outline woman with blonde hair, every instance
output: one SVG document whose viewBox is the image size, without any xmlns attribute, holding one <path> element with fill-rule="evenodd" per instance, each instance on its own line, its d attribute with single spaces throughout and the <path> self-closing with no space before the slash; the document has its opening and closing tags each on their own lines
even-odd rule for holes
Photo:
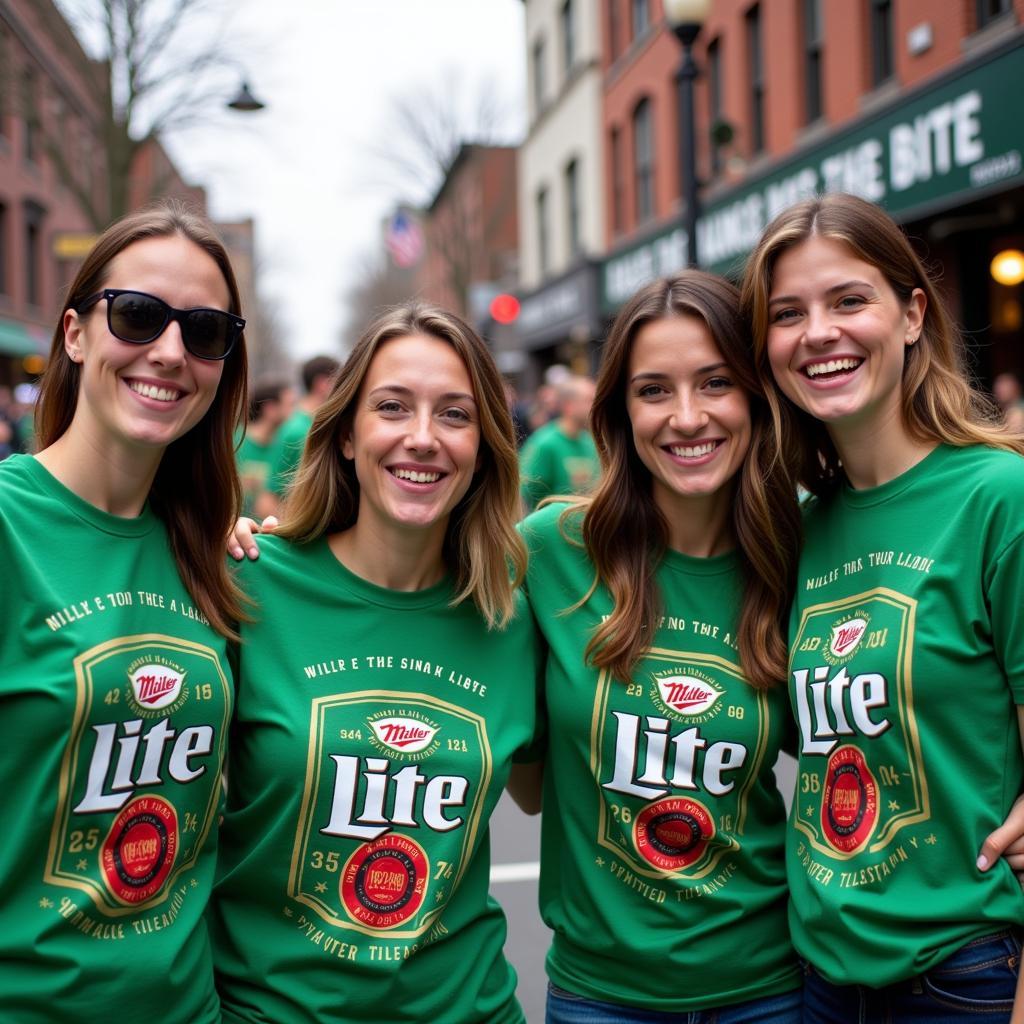
<svg viewBox="0 0 1024 1024">
<path fill-rule="evenodd" d="M 0 756 L 4 840 L 0 850 L 0 999 L 3 1019 L 27 1024 L 72 1020 L 166 1021 L 170 1024 L 216 1024 L 220 1019 L 204 913 L 213 881 L 221 771 L 233 694 L 225 647 L 242 609 L 224 563 L 221 536 L 237 515 L 239 495 L 231 441 L 245 405 L 246 362 L 238 291 L 225 249 L 204 220 L 170 206 L 127 216 L 101 234 L 72 283 L 56 327 L 37 409 L 37 456 L 13 456 L 0 466 L 0 695 L 5 734 Z"/>
<path fill-rule="evenodd" d="M 536 675 L 534 629 L 515 589 L 524 572 L 525 549 L 515 530 L 518 494 L 516 444 L 500 376 L 482 340 L 458 316 L 414 303 L 382 315 L 363 333 L 316 416 L 278 534 L 262 540 L 259 561 L 245 564 L 241 578 L 256 607 L 253 624 L 242 624 L 238 668 L 239 693 L 219 882 L 210 916 L 219 988 L 226 1022 L 522 1022 L 513 971 L 502 955 L 505 919 L 489 895 L 488 820 L 516 758 L 529 757 L 535 727 Z"/>
<path fill-rule="evenodd" d="M 804 1017 L 809 1021 L 949 1021 L 984 1014 L 987 1020 L 1010 1020 L 1017 982 L 1024 897 L 1007 861 L 983 871 L 994 859 L 992 845 L 977 860 L 978 843 L 1007 815 L 1024 782 L 1019 724 L 1024 696 L 1024 439 L 998 424 L 995 412 L 970 383 L 961 340 L 938 293 L 902 232 L 880 208 L 853 196 L 834 194 L 800 203 L 772 221 L 749 260 L 743 287 L 744 306 L 753 326 L 755 356 L 786 460 L 812 495 L 791 618 L 789 684 L 800 731 L 799 776 L 787 851 L 793 941 L 808 965 Z"/>
<path fill-rule="evenodd" d="M 799 1024 L 801 978 L 787 934 L 783 852 L 785 813 L 772 768 L 791 725 L 781 684 L 786 662 L 784 626 L 796 563 L 799 517 L 792 482 L 779 470 L 768 413 L 754 373 L 736 287 L 713 275 L 691 270 L 644 287 L 622 307 L 604 348 L 591 424 L 602 462 L 601 481 L 592 497 L 542 507 L 522 524 L 530 550 L 528 598 L 548 647 L 545 688 L 549 722 L 544 765 L 540 904 L 554 939 L 548 958 L 547 1024 L 656 1024 L 707 1018 L 723 1024 Z"/>
</svg>

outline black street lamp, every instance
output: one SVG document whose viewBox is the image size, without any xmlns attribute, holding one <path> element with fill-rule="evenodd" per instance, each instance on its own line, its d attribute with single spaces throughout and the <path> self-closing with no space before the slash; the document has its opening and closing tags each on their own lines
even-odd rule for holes
<svg viewBox="0 0 1024 1024">
<path fill-rule="evenodd" d="M 240 85 L 239 91 L 236 97 L 225 105 L 231 109 L 244 112 L 257 111 L 264 108 L 265 104 L 255 97 L 250 90 L 247 82 L 243 80 Z"/>
<path fill-rule="evenodd" d="M 663 4 L 667 20 L 683 49 L 683 61 L 678 73 L 680 102 L 679 156 L 681 195 L 685 206 L 684 223 L 687 235 L 687 266 L 697 267 L 697 246 L 696 227 L 699 209 L 697 190 L 694 101 L 694 82 L 699 72 L 691 50 L 709 12 L 712 0 L 664 0 Z"/>
</svg>

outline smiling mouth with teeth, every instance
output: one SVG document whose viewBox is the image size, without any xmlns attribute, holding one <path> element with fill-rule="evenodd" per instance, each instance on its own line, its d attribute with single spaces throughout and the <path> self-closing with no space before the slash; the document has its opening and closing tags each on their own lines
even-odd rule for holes
<svg viewBox="0 0 1024 1024">
<path fill-rule="evenodd" d="M 388 471 L 397 478 L 416 483 L 431 483 L 435 482 L 441 478 L 442 474 L 438 472 L 415 471 L 402 468 L 393 468 Z"/>
<path fill-rule="evenodd" d="M 842 358 L 811 364 L 803 368 L 803 372 L 812 379 L 827 379 L 847 373 L 859 367 L 864 360 L 855 358 Z"/>
<path fill-rule="evenodd" d="M 132 380 L 127 382 L 130 389 L 144 397 L 165 402 L 171 402 L 175 401 L 181 397 L 183 393 L 177 389 L 161 387 Z"/>
<path fill-rule="evenodd" d="M 679 445 L 669 446 L 669 451 L 675 456 L 681 458 L 698 458 L 709 454 L 715 450 L 720 442 L 710 441 L 699 445 L 685 446 Z"/>
</svg>

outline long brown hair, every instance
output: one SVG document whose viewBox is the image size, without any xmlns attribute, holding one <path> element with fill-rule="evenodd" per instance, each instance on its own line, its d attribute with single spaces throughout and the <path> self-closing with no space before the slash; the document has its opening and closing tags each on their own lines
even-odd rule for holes
<svg viewBox="0 0 1024 1024">
<path fill-rule="evenodd" d="M 243 336 L 228 355 L 213 403 L 197 425 L 165 448 L 147 501 L 165 525 L 179 574 L 190 596 L 218 633 L 235 638 L 234 624 L 243 618 L 240 594 L 226 568 L 224 541 L 235 521 L 240 504 L 240 489 L 235 466 L 233 434 L 245 411 L 247 363 Z M 225 249 L 206 220 L 173 203 L 126 216 L 109 227 L 94 244 L 70 287 L 53 335 L 49 361 L 41 382 L 36 417 L 37 442 L 40 450 L 56 442 L 69 428 L 77 407 L 81 369 L 65 351 L 64 314 L 104 287 L 112 260 L 134 243 L 147 239 L 178 235 L 197 245 L 217 263 L 229 291 L 231 313 L 242 315 L 238 287 Z"/>
<path fill-rule="evenodd" d="M 914 288 L 923 291 L 926 303 L 921 334 L 916 344 L 905 349 L 901 416 L 910 436 L 919 441 L 934 441 L 960 447 L 980 444 L 1024 454 L 1024 437 L 1006 429 L 1000 422 L 997 407 L 971 383 L 963 339 L 939 293 L 903 232 L 883 209 L 854 195 L 833 193 L 801 202 L 780 213 L 768 226 L 747 262 L 741 293 L 742 308 L 751 325 L 757 371 L 769 403 L 781 450 L 801 483 L 814 494 L 826 494 L 845 479 L 838 454 L 824 424 L 804 412 L 782 393 L 774 380 L 768 360 L 769 303 L 774 267 L 781 254 L 815 235 L 841 242 L 854 257 L 878 269 L 903 305 L 909 304 Z"/>
<path fill-rule="evenodd" d="M 385 312 L 368 326 L 338 374 L 331 393 L 315 415 L 277 534 L 306 543 L 326 534 L 346 530 L 356 522 L 360 490 L 353 463 L 342 456 L 342 442 L 350 430 L 360 390 L 376 351 L 387 341 L 411 335 L 425 335 L 450 344 L 463 361 L 470 376 L 480 418 L 480 463 L 469 489 L 451 514 L 444 544 L 444 559 L 456 582 L 455 604 L 471 598 L 490 627 L 505 625 L 514 612 L 514 589 L 524 577 L 526 558 L 525 546 L 514 526 L 519 509 L 518 468 L 513 427 L 500 375 L 482 339 L 460 317 L 439 308 L 415 302 Z"/>
<path fill-rule="evenodd" d="M 727 281 L 702 271 L 689 270 L 646 286 L 631 298 L 617 316 L 605 346 L 590 420 L 602 463 L 602 478 L 593 496 L 575 507 L 584 509 L 582 536 L 600 581 L 608 588 L 613 600 L 613 612 L 594 632 L 585 653 L 593 665 L 607 668 L 620 680 L 629 680 L 632 668 L 651 642 L 662 607 L 654 575 L 668 545 L 668 525 L 654 501 L 651 477 L 636 451 L 626 404 L 628 363 L 637 333 L 647 324 L 666 317 L 691 316 L 705 323 L 724 359 L 751 400 L 751 444 L 737 480 L 731 516 L 744 582 L 738 630 L 740 656 L 746 677 L 756 688 L 766 688 L 784 678 L 786 671 L 786 620 L 794 582 L 799 543 L 799 516 L 794 487 L 777 458 L 766 406 L 751 362 L 747 329 L 739 314 L 739 292 Z"/>
</svg>

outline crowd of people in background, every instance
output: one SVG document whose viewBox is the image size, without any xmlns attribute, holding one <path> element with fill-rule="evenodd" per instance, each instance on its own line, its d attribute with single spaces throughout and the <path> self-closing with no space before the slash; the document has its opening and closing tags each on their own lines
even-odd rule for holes
<svg viewBox="0 0 1024 1024">
<path fill-rule="evenodd" d="M 24 382 L 13 389 L 5 385 L 0 385 L 0 462 L 12 454 L 32 451 L 33 437 L 33 413 L 37 391 L 34 385 Z"/>
</svg>

